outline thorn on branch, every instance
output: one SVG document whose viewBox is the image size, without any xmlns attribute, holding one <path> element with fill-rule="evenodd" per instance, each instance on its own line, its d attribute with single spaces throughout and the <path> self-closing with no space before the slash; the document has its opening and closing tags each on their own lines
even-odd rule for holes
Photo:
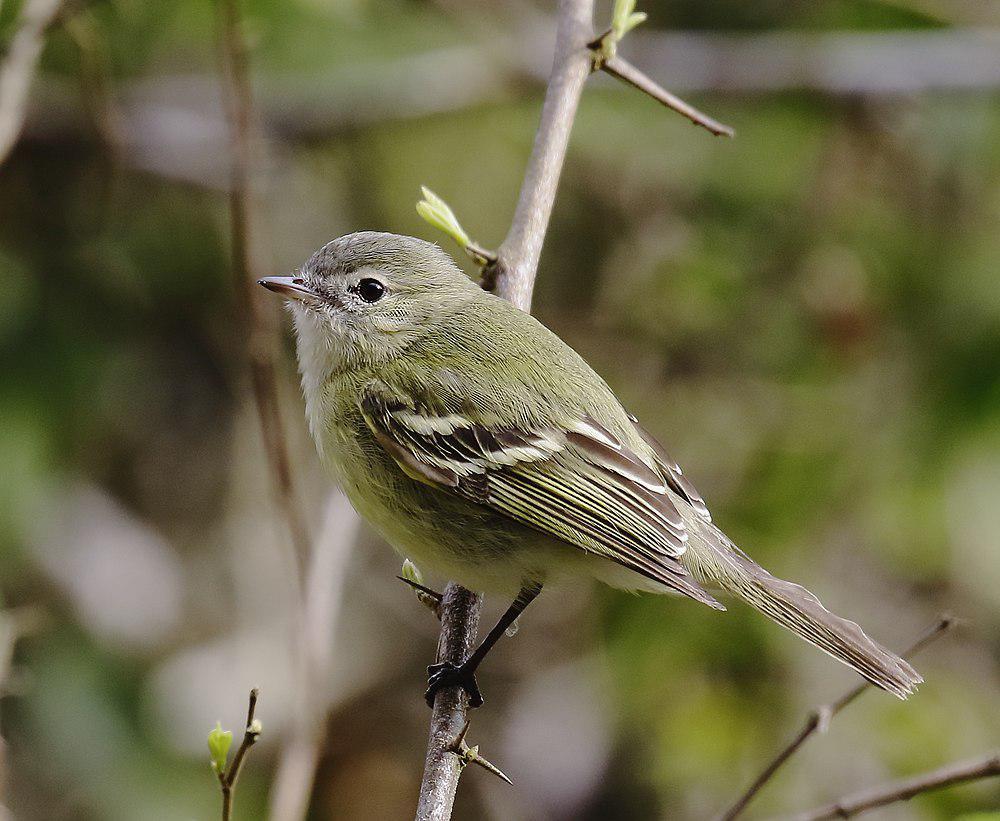
<svg viewBox="0 0 1000 821">
<path fill-rule="evenodd" d="M 497 263 L 497 254 L 485 248 L 470 238 L 447 203 L 426 186 L 421 186 L 423 198 L 416 205 L 417 212 L 424 221 L 451 237 L 480 268 L 484 270 Z"/>
<path fill-rule="evenodd" d="M 470 763 L 476 764 L 508 784 L 513 785 L 511 779 L 499 768 L 479 753 L 479 745 L 469 747 L 465 740 L 471 722 L 467 718 L 456 739 L 447 746 L 446 750 L 455 754 L 460 758 L 462 769 Z"/>
<path fill-rule="evenodd" d="M 415 591 L 418 601 L 432 611 L 440 621 L 441 615 L 440 611 L 443 595 L 424 585 L 422 574 L 414 563 L 407 559 L 403 563 L 401 573 L 396 578 L 408 585 Z"/>
</svg>

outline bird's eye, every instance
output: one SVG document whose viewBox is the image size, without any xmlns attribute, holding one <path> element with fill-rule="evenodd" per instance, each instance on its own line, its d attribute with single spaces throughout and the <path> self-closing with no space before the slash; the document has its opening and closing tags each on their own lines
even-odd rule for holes
<svg viewBox="0 0 1000 821">
<path fill-rule="evenodd" d="M 377 279 L 371 278 L 364 278 L 359 281 L 354 289 L 363 301 L 370 303 L 374 303 L 383 297 L 386 291 L 385 285 Z"/>
</svg>

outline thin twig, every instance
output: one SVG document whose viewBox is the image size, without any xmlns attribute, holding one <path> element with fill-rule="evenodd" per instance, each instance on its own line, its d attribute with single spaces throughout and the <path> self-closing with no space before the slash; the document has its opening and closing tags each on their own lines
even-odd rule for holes
<svg viewBox="0 0 1000 821">
<path fill-rule="evenodd" d="M 112 86 L 106 46 L 93 14 L 87 10 L 66 17 L 64 29 L 77 46 L 79 57 L 79 78 L 85 110 L 96 132 L 117 162 L 125 145 L 125 124 Z"/>
<path fill-rule="evenodd" d="M 46 621 L 46 613 L 41 608 L 33 606 L 25 606 L 0 612 L 0 697 L 8 693 L 8 685 L 12 672 L 14 655 L 17 643 L 23 638 L 40 630 Z M 6 809 L 4 803 L 6 789 L 6 742 L 0 734 L 0 819 L 5 818 Z"/>
<path fill-rule="evenodd" d="M 618 55 L 602 60 L 596 64 L 597 68 L 645 93 L 665 106 L 689 119 L 693 124 L 703 127 L 714 135 L 732 137 L 736 134 L 734 129 L 705 114 L 676 95 L 665 89 L 639 69 Z"/>
<path fill-rule="evenodd" d="M 717 821 L 731 821 L 739 816 L 757 794 L 774 776 L 781 766 L 791 758 L 814 733 L 825 731 L 831 719 L 849 705 L 871 686 L 870 682 L 863 681 L 832 702 L 818 707 L 811 711 L 802 728 L 766 766 L 752 783 L 727 810 L 717 817 Z M 956 619 L 951 614 L 942 614 L 936 623 L 929 628 L 909 647 L 903 652 L 902 657 L 907 659 L 911 658 L 932 643 L 950 631 L 956 625 Z"/>
<path fill-rule="evenodd" d="M 828 819 L 849 818 L 892 803 L 907 800 L 917 795 L 957 784 L 993 777 L 1000 776 L 1000 750 L 996 750 L 978 758 L 955 763 L 919 775 L 876 787 L 842 798 L 835 802 L 794 816 L 795 821 L 824 821 Z"/>
<path fill-rule="evenodd" d="M 259 691 L 257 687 L 250 690 L 247 717 L 243 739 L 227 770 L 218 774 L 223 797 L 222 821 L 230 821 L 232 814 L 232 805 L 235 786 L 248 751 L 257 741 L 262 731 L 260 722 L 255 719 L 255 712 Z"/>
<path fill-rule="evenodd" d="M 536 272 L 543 242 L 551 214 L 572 127 L 582 90 L 591 68 L 591 56 L 586 44 L 592 37 L 593 0 L 561 0 L 559 6 L 554 59 L 544 99 L 541 117 L 510 231 L 499 249 L 495 282 L 495 292 L 524 310 L 529 310 Z"/>
<path fill-rule="evenodd" d="M 15 145 L 23 127 L 26 114 L 28 93 L 45 43 L 45 34 L 58 16 L 63 0 L 26 0 L 22 9 L 18 26 L 0 66 L 0 166 L 4 162 Z"/>
<path fill-rule="evenodd" d="M 294 547 L 300 587 L 304 587 L 309 551 L 309 538 L 304 518 L 296 500 L 289 457 L 281 418 L 273 353 L 273 334 L 268 327 L 254 282 L 263 274 L 253 255 L 251 236 L 254 214 L 253 169 L 256 132 L 247 60 L 247 52 L 237 0 L 220 0 L 219 5 L 219 34 L 224 91 L 230 124 L 230 140 L 233 159 L 230 199 L 232 260 L 236 289 L 248 323 L 247 344 L 253 391 L 271 474 L 275 501 L 284 518 Z"/>
<path fill-rule="evenodd" d="M 341 490 L 335 490 L 329 499 L 321 526 L 314 541 L 301 617 L 297 622 L 297 658 L 296 699 L 291 729 L 283 743 L 269 797 L 269 817 L 274 821 L 300 821 L 306 816 L 322 745 L 330 699 L 328 682 L 337 624 L 346 585 L 346 565 L 361 521 Z"/>
</svg>

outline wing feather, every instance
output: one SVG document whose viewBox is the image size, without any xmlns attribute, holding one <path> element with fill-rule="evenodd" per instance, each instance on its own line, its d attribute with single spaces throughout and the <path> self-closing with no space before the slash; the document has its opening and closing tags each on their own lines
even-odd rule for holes
<svg viewBox="0 0 1000 821">
<path fill-rule="evenodd" d="M 677 559 L 684 553 L 688 536 L 682 518 L 667 493 L 668 480 L 594 420 L 586 416 L 565 430 L 553 425 L 532 430 L 485 424 L 453 409 L 433 408 L 378 381 L 368 386 L 359 406 L 376 439 L 408 476 L 459 494 L 596 555 L 600 555 L 716 608 L 720 606 L 689 575 Z"/>
</svg>

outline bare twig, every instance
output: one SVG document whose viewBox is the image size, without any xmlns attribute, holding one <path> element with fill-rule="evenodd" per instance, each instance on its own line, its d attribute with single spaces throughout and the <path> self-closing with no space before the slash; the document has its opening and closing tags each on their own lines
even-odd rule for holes
<svg viewBox="0 0 1000 821">
<path fill-rule="evenodd" d="M 632 86 L 685 117 L 694 124 L 705 128 L 714 135 L 732 137 L 736 134 L 733 128 L 718 121 L 705 114 L 676 95 L 665 89 L 644 73 L 626 60 L 617 55 L 600 61 L 596 68 Z"/>
<path fill-rule="evenodd" d="M 830 720 L 872 686 L 868 681 L 863 681 L 832 702 L 818 707 L 809 714 L 803 727 L 767 765 L 753 782 L 728 809 L 717 817 L 717 821 L 731 821 L 739 816 L 757 794 L 774 776 L 781 766 L 791 758 L 816 731 L 823 732 L 827 729 Z M 903 658 L 910 658 L 947 633 L 955 626 L 956 620 L 951 614 L 942 614 L 936 623 L 929 628 L 908 648 L 902 654 Z"/>
<path fill-rule="evenodd" d="M 66 17 L 64 29 L 77 46 L 79 57 L 79 77 L 85 110 L 96 132 L 117 161 L 125 143 L 124 121 L 112 88 L 106 47 L 93 14 L 85 11 Z"/>
<path fill-rule="evenodd" d="M 494 281 L 496 293 L 524 310 L 529 310 L 536 272 L 543 242 L 552 210 L 572 126 L 583 87 L 591 68 L 591 55 L 586 45 L 592 37 L 593 0 L 560 0 L 554 59 L 543 104 L 541 118 L 511 227 L 499 250 Z"/>
<path fill-rule="evenodd" d="M 992 777 L 1000 776 L 1000 750 L 996 750 L 978 758 L 950 764 L 923 774 L 876 787 L 842 798 L 835 802 L 794 816 L 795 821 L 824 821 L 828 819 L 849 818 L 892 803 L 907 800 L 917 795 L 954 785 Z"/>
<path fill-rule="evenodd" d="M 298 631 L 296 701 L 291 731 L 283 743 L 270 795 L 270 818 L 274 821 L 299 821 L 306 816 L 323 738 L 326 717 L 329 707 L 327 682 L 334 648 L 333 640 L 346 582 L 346 564 L 361 521 L 343 493 L 336 489 L 329 500 L 322 525 L 314 541 L 301 617 L 295 624 Z"/>
<path fill-rule="evenodd" d="M 46 620 L 46 613 L 38 607 L 27 606 L 0 612 L 0 698 L 8 692 L 8 684 L 12 673 L 14 653 L 18 642 L 23 638 L 39 630 Z M 6 817 L 4 803 L 6 780 L 6 748 L 4 739 L 0 735 L 0 818 Z"/>
<path fill-rule="evenodd" d="M 248 751 L 257 741 L 262 731 L 261 723 L 255 717 L 255 711 L 259 692 L 258 688 L 253 688 L 250 692 L 246 724 L 242 741 L 227 770 L 217 772 L 223 797 L 222 821 L 230 821 L 232 814 L 232 805 L 235 786 Z"/>
<path fill-rule="evenodd" d="M 309 540 L 307 528 L 295 497 L 292 474 L 280 412 L 276 375 L 272 352 L 273 334 L 266 324 L 264 310 L 253 284 L 263 273 L 253 256 L 251 237 L 254 215 L 253 169 L 254 165 L 255 125 L 245 43 L 237 0 L 219 0 L 219 34 L 224 91 L 230 123 L 230 140 L 233 159 L 230 199 L 232 260 L 236 289 L 249 324 L 247 344 L 253 391 L 271 472 L 275 501 L 285 520 L 295 551 L 300 586 L 304 587 L 304 576 L 309 554 Z"/>
<path fill-rule="evenodd" d="M 56 19 L 64 0 L 26 0 L 22 9 L 18 26 L 0 66 L 0 166 L 5 161 L 20 135 L 25 119 L 28 93 L 44 46 L 46 32 Z"/>
</svg>

